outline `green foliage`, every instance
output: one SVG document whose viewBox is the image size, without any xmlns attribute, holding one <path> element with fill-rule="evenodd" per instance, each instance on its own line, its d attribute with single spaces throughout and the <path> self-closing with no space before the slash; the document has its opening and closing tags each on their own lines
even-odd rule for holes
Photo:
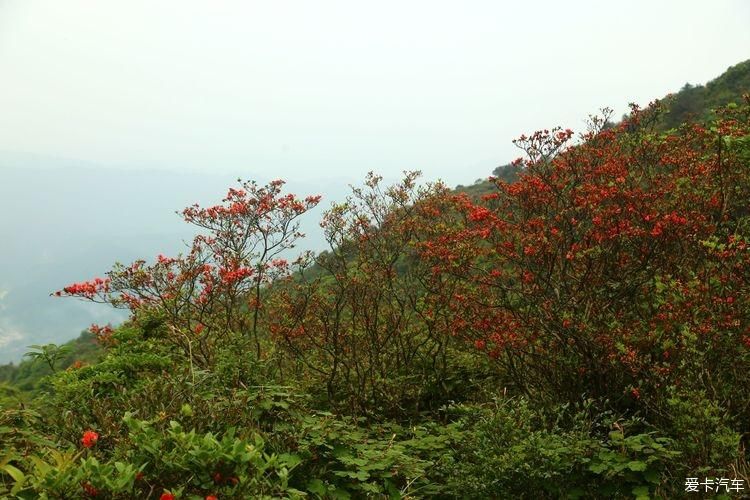
<svg viewBox="0 0 750 500">
<path fill-rule="evenodd" d="M 315 478 L 307 484 L 307 490 L 318 495 L 344 498 L 374 495 L 384 495 L 391 498 L 400 498 L 405 495 L 429 496 L 444 492 L 444 488 L 431 480 L 434 464 L 444 454 L 450 451 L 450 445 L 460 439 L 460 433 L 451 426 L 446 427 L 418 426 L 406 428 L 394 423 L 370 426 L 351 418 L 338 418 L 328 413 L 317 413 L 303 419 L 299 428 L 299 455 L 305 460 L 300 467 L 301 476 Z"/>
<path fill-rule="evenodd" d="M 43 419 L 42 415 L 34 409 L 27 408 L 23 405 L 16 407 L 9 406 L 5 408 L 0 408 L 0 443 L 4 444 L 1 452 L 9 456 L 14 456 L 18 454 L 27 454 L 42 448 L 53 445 L 53 441 L 44 436 L 41 430 Z"/>
<path fill-rule="evenodd" d="M 741 457 L 741 435 L 732 424 L 730 414 L 716 402 L 699 392 L 686 392 L 672 386 L 668 391 L 670 395 L 666 409 L 670 423 L 668 428 L 682 454 L 681 462 L 685 473 L 692 473 L 708 476 L 727 474 Z"/>
<path fill-rule="evenodd" d="M 743 93 L 750 91 L 750 60 L 729 67 L 726 72 L 704 85 L 697 85 L 685 84 L 681 90 L 668 98 L 668 113 L 661 119 L 660 128 L 664 130 L 675 128 L 686 122 L 703 122 L 715 116 L 712 111 L 730 103 L 740 103 Z"/>
<path fill-rule="evenodd" d="M 30 358 L 33 363 L 43 362 L 47 364 L 53 373 L 56 369 L 56 365 L 58 361 L 68 354 L 70 350 L 70 346 L 58 346 L 55 344 L 47 344 L 45 345 L 33 345 L 28 347 L 33 350 L 26 353 L 25 356 Z"/>
<path fill-rule="evenodd" d="M 30 346 L 38 349 L 34 352 L 27 354 L 28 359 L 16 365 L 10 364 L 0 366 L 0 382 L 5 381 L 24 391 L 32 391 L 40 388 L 44 378 L 53 373 L 53 365 L 56 370 L 66 369 L 76 364 L 91 364 L 96 362 L 102 354 L 103 350 L 91 333 L 83 331 L 78 338 L 60 346 L 52 344 L 45 346 Z"/>
<path fill-rule="evenodd" d="M 199 498 L 211 494 L 227 497 L 258 498 L 301 497 L 302 493 L 288 486 L 289 473 L 300 461 L 291 455 L 279 455 L 266 453 L 263 440 L 258 436 L 251 440 L 236 438 L 234 429 L 228 428 L 221 437 L 211 433 L 199 434 L 195 430 L 185 431 L 177 421 L 170 421 L 166 430 L 159 430 L 148 421 L 138 420 L 129 414 L 123 419 L 127 433 L 103 459 L 82 452 L 49 450 L 44 456 L 31 455 L 18 460 L 20 464 L 25 464 L 26 474 L 17 467 L 6 463 L 3 470 L 14 480 L 10 493 L 21 498 L 37 497 L 48 498 L 91 496 L 102 496 L 108 498 L 146 498 L 151 492 L 169 491 L 179 498 Z"/>
<path fill-rule="evenodd" d="M 99 363 L 58 373 L 51 381 L 52 391 L 49 401 L 56 411 L 49 416 L 59 430 L 59 434 L 74 443 L 82 429 L 93 427 L 109 433 L 119 428 L 121 418 L 126 410 L 137 411 L 142 415 L 150 416 L 178 403 L 171 400 L 175 380 L 186 381 L 189 376 L 183 363 L 177 362 L 172 349 L 153 338 L 143 338 L 147 332 L 134 325 L 119 328 L 114 338 L 118 342 L 102 359 Z"/>
<path fill-rule="evenodd" d="M 525 400 L 501 400 L 489 407 L 459 407 L 452 410 L 462 415 L 458 424 L 464 435 L 460 449 L 452 456 L 452 462 L 444 465 L 452 492 L 466 492 L 468 497 L 485 498 L 513 495 L 523 495 L 533 492 L 555 498 L 588 497 L 593 493 L 611 498 L 654 494 L 662 487 L 670 486 L 664 469 L 679 456 L 671 439 L 655 436 L 653 432 L 630 432 L 630 427 L 637 431 L 643 426 L 636 420 L 620 420 L 610 413 L 595 415 L 595 411 L 605 405 L 585 402 L 577 411 L 567 405 L 553 409 L 534 408 Z"/>
<path fill-rule="evenodd" d="M 263 439 L 257 435 L 250 439 L 242 439 L 236 436 L 235 428 L 228 427 L 220 438 L 212 433 L 199 434 L 195 430 L 185 431 L 177 421 L 170 421 L 165 432 L 150 422 L 138 420 L 128 414 L 123 418 L 128 430 L 127 443 L 120 445 L 123 449 L 115 449 L 115 456 L 120 456 L 129 463 L 136 464 L 143 475 L 142 481 L 165 490 L 198 494 L 217 494 L 232 497 L 256 497 L 299 496 L 298 492 L 288 486 L 290 472 L 300 461 L 292 455 L 267 453 Z"/>
</svg>

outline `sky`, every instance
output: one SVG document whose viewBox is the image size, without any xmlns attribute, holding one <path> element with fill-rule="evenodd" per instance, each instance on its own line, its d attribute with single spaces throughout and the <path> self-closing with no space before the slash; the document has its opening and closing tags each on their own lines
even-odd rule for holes
<svg viewBox="0 0 750 500">
<path fill-rule="evenodd" d="M 572 2 L 424 1 L 188 1 L 0 0 L 0 150 L 91 162 L 105 168 L 194 170 L 205 172 L 243 172 L 248 176 L 312 179 L 361 179 L 369 169 L 393 178 L 406 169 L 421 169 L 428 179 L 440 178 L 452 185 L 470 183 L 519 155 L 510 141 L 522 133 L 558 125 L 581 131 L 588 114 L 609 105 L 621 116 L 630 100 L 644 104 L 688 83 L 703 83 L 750 56 L 750 2 L 745 0 L 685 1 Z"/>
</svg>

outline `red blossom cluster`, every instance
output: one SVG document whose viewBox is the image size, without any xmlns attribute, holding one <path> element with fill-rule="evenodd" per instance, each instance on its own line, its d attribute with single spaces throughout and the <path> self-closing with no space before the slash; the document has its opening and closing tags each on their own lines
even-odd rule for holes
<svg viewBox="0 0 750 500">
<path fill-rule="evenodd" d="M 81 440 L 82 447 L 88 448 L 92 448 L 97 442 L 99 438 L 99 434 L 92 430 L 88 430 L 83 433 Z"/>
<path fill-rule="evenodd" d="M 93 486 L 93 485 L 88 482 L 82 482 L 81 486 L 84 492 L 87 496 L 94 497 L 98 496 L 99 490 Z"/>
<path fill-rule="evenodd" d="M 240 266 L 234 267 L 220 267 L 218 270 L 219 276 L 222 282 L 226 285 L 230 285 L 237 282 L 254 275 L 254 270 L 248 267 Z"/>
<path fill-rule="evenodd" d="M 85 364 L 83 361 L 79 360 L 75 360 L 68 368 L 68 370 L 76 370 L 81 368 L 86 365 Z"/>
<path fill-rule="evenodd" d="M 63 288 L 63 290 L 55 292 L 54 295 L 61 296 L 64 294 L 70 296 L 78 296 L 90 299 L 92 299 L 100 294 L 109 292 L 110 282 L 110 278 L 95 278 L 94 280 L 71 284 Z"/>
<path fill-rule="evenodd" d="M 89 332 L 95 336 L 99 342 L 105 343 L 109 342 L 114 331 L 111 325 L 100 326 L 96 324 L 92 324 L 89 328 Z"/>
</svg>

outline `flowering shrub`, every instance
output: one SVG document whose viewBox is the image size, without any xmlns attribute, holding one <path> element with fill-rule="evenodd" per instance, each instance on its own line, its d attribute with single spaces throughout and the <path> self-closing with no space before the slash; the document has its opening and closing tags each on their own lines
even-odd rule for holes
<svg viewBox="0 0 750 500">
<path fill-rule="evenodd" d="M 515 142 L 528 155 L 517 183 L 496 182 L 497 190 L 478 201 L 461 194 L 452 200 L 460 219 L 423 247 L 422 256 L 435 265 L 434 289 L 450 297 L 453 310 L 452 334 L 469 342 L 498 363 L 519 391 L 547 398 L 573 400 L 581 394 L 610 398 L 622 407 L 651 407 L 662 404 L 665 387 L 699 382 L 700 377 L 713 379 L 710 397 L 750 420 L 747 410 L 735 405 L 728 391 L 748 394 L 747 380 L 736 376 L 739 365 L 748 368 L 747 332 L 750 327 L 747 298 L 750 179 L 747 167 L 750 128 L 747 105 L 725 110 L 713 126 L 686 125 L 676 131 L 659 135 L 651 130 L 661 109 L 656 104 L 643 111 L 635 108 L 629 118 L 613 128 L 604 128 L 602 119 L 572 147 L 573 134 L 568 130 L 541 131 Z M 458 286 L 448 289 L 439 287 L 446 275 L 458 277 Z"/>
<path fill-rule="evenodd" d="M 327 401 L 354 414 L 405 414 L 438 407 L 456 394 L 451 390 L 450 374 L 458 361 L 447 337 L 442 315 L 449 305 L 442 295 L 432 293 L 426 285 L 433 270 L 418 258 L 418 244 L 450 220 L 442 212 L 447 206 L 447 190 L 441 183 L 422 187 L 417 186 L 418 172 L 408 172 L 400 183 L 387 188 L 382 187 L 380 177 L 370 173 L 363 188 L 355 188 L 347 200 L 326 212 L 321 223 L 331 249 L 314 258 L 314 266 L 296 281 L 277 287 L 271 307 L 276 311 L 270 322 L 270 334 L 291 354 L 293 361 L 305 363 L 313 386 L 324 389 Z"/>
<path fill-rule="evenodd" d="M 216 342 L 225 341 L 230 334 L 238 334 L 253 341 L 257 357 L 261 357 L 261 343 L 258 332 L 263 287 L 279 277 L 289 274 L 292 265 L 280 255 L 293 247 L 301 235 L 298 218 L 320 202 L 320 196 L 311 196 L 301 199 L 291 194 L 282 194 L 283 181 L 277 180 L 260 187 L 254 182 L 242 182 L 240 188 L 230 188 L 222 204 L 208 207 L 191 206 L 181 212 L 185 221 L 209 232 L 194 238 L 188 254 L 170 258 L 160 254 L 152 265 L 141 259 L 129 265 L 116 264 L 106 277 L 67 286 L 54 294 L 58 296 L 71 296 L 129 309 L 134 315 L 156 310 L 163 317 L 166 328 L 162 333 L 165 339 L 181 348 L 201 366 L 212 363 Z M 106 341 L 111 334 L 111 329 L 94 325 L 91 331 Z M 240 313 L 249 307 L 250 315 Z"/>
</svg>

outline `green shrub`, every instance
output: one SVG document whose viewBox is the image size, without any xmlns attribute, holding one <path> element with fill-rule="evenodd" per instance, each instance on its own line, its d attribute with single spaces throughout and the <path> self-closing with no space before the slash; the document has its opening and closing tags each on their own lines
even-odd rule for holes
<svg viewBox="0 0 750 500">
<path fill-rule="evenodd" d="M 671 440 L 643 430 L 643 423 L 633 420 L 619 420 L 611 412 L 595 416 L 596 408 L 589 402 L 576 411 L 566 405 L 552 411 L 535 409 L 524 399 L 500 400 L 490 407 L 462 407 L 453 409 L 461 415 L 460 424 L 464 439 L 444 474 L 449 478 L 451 491 L 457 496 L 484 498 L 534 494 L 550 498 L 591 496 L 592 492 L 607 497 L 646 496 L 657 491 L 667 480 L 665 471 L 678 455 Z"/>
</svg>

